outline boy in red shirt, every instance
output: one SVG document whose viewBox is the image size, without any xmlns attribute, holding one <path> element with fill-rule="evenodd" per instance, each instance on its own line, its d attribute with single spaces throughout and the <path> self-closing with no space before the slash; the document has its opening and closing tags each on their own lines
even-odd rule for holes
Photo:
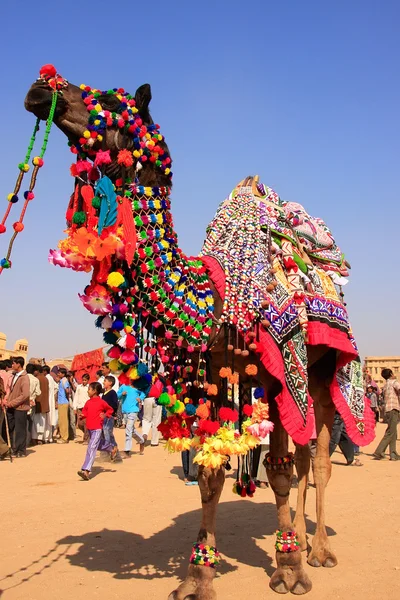
<svg viewBox="0 0 400 600">
<path fill-rule="evenodd" d="M 82 410 L 82 416 L 86 421 L 86 426 L 90 437 L 84 464 L 78 474 L 83 480 L 89 480 L 92 466 L 95 459 L 97 450 L 110 452 L 111 456 L 111 461 L 115 459 L 118 449 L 104 439 L 102 432 L 103 418 L 112 416 L 113 410 L 106 402 L 99 397 L 102 391 L 102 387 L 99 382 L 89 383 L 88 394 L 89 398 Z"/>
</svg>

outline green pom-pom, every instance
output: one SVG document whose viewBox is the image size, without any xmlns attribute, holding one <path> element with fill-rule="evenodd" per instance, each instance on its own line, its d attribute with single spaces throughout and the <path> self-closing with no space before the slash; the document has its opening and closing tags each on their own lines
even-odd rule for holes
<svg viewBox="0 0 400 600">
<path fill-rule="evenodd" d="M 170 397 L 168 393 L 165 392 L 161 394 L 158 400 L 158 402 L 160 405 L 165 406 L 169 405 L 171 401 Z"/>
<path fill-rule="evenodd" d="M 98 196 L 94 196 L 92 200 L 92 207 L 96 209 L 96 210 L 100 209 L 101 204 L 101 200 Z"/>
<path fill-rule="evenodd" d="M 83 225 L 86 221 L 86 213 L 82 211 L 77 211 L 79 212 L 75 212 L 72 219 L 73 223 L 77 225 Z"/>
</svg>

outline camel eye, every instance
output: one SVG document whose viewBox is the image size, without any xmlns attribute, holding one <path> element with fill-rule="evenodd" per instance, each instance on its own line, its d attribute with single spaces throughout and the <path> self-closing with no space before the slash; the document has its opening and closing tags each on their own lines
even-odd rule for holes
<svg viewBox="0 0 400 600">
<path fill-rule="evenodd" d="M 110 94 L 110 95 L 106 94 L 106 95 L 99 96 L 97 99 L 100 104 L 103 108 L 103 109 L 108 110 L 112 112 L 119 112 L 119 111 L 121 104 L 120 100 L 115 96 Z"/>
</svg>

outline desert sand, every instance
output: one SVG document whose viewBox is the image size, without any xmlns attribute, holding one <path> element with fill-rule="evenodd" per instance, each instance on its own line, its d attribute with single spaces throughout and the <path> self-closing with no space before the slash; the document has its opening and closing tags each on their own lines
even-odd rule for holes
<svg viewBox="0 0 400 600">
<path fill-rule="evenodd" d="M 184 575 L 192 544 L 196 539 L 200 518 L 199 492 L 197 487 L 186 487 L 181 480 L 180 455 L 169 455 L 162 446 L 147 449 L 144 456 L 136 454 L 121 463 L 95 463 L 93 480 L 82 482 L 76 473 L 83 461 L 85 447 L 76 442 L 66 445 L 48 445 L 30 449 L 28 458 L 0 463 L 2 543 L 0 570 L 0 588 L 3 592 L 2 600 L 83 600 L 88 598 L 114 600 L 165 600 Z M 338 557 L 339 565 L 333 569 L 305 567 L 314 585 L 306 599 L 398 600 L 400 591 L 400 554 L 398 542 L 400 531 L 400 462 L 374 461 L 370 455 L 376 443 L 362 450 L 363 467 L 346 467 L 342 454 L 334 453 L 333 475 L 327 491 L 327 524 L 332 546 Z M 273 534 L 277 526 L 275 506 L 271 489 L 257 490 L 253 499 L 241 499 L 231 493 L 235 474 L 229 474 L 219 507 L 218 524 L 218 547 L 223 556 L 215 582 L 218 600 L 250 598 L 259 600 L 278 597 L 268 586 L 269 575 L 274 571 Z M 315 489 L 310 487 L 307 504 L 308 529 L 311 541 L 315 526 Z M 380 438 L 386 426 L 379 424 L 376 435 Z M 117 440 L 122 443 L 124 432 L 117 430 Z M 291 505 L 295 506 L 296 490 L 292 490 Z"/>
</svg>

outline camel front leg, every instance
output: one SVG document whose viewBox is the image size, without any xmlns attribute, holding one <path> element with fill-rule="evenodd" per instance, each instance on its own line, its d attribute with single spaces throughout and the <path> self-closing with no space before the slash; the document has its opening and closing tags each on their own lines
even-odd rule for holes
<svg viewBox="0 0 400 600">
<path fill-rule="evenodd" d="M 293 471 L 293 456 L 288 454 L 288 436 L 280 422 L 276 404 L 271 402 L 271 419 L 274 423 L 274 429 L 270 439 L 270 453 L 266 456 L 265 464 L 270 485 L 275 495 L 277 508 L 279 529 L 275 545 L 277 568 L 270 579 L 270 587 L 278 593 L 285 593 L 304 594 L 311 590 L 311 582 L 303 568 L 300 547 L 297 541 L 297 536 L 292 526 L 289 502 L 289 496 Z"/>
<path fill-rule="evenodd" d="M 213 588 L 213 581 L 215 574 L 215 568 L 218 562 L 218 553 L 216 549 L 216 515 L 218 503 L 222 492 L 225 478 L 225 471 L 224 467 L 217 469 L 209 469 L 200 465 L 199 469 L 198 480 L 201 496 L 202 508 L 202 519 L 197 541 L 193 548 L 186 578 L 178 588 L 171 593 L 168 600 L 216 600 L 216 594 Z"/>
<path fill-rule="evenodd" d="M 294 522 L 294 528 L 297 534 L 300 546 L 300 550 L 303 551 L 307 549 L 306 527 L 305 516 L 305 507 L 310 466 L 310 449 L 308 445 L 302 446 L 296 446 L 295 463 L 298 480 L 298 490 L 296 512 Z"/>
<path fill-rule="evenodd" d="M 329 394 L 329 390 L 325 388 L 321 390 L 318 398 L 314 405 L 317 430 L 317 450 L 314 462 L 314 477 L 316 489 L 316 509 L 317 523 L 316 532 L 312 544 L 312 549 L 308 557 L 308 562 L 311 566 L 318 567 L 322 566 L 327 567 L 333 567 L 337 565 L 337 559 L 331 549 L 325 526 L 325 490 L 330 478 L 332 468 L 329 453 L 329 445 L 335 410 L 334 406 Z"/>
</svg>

